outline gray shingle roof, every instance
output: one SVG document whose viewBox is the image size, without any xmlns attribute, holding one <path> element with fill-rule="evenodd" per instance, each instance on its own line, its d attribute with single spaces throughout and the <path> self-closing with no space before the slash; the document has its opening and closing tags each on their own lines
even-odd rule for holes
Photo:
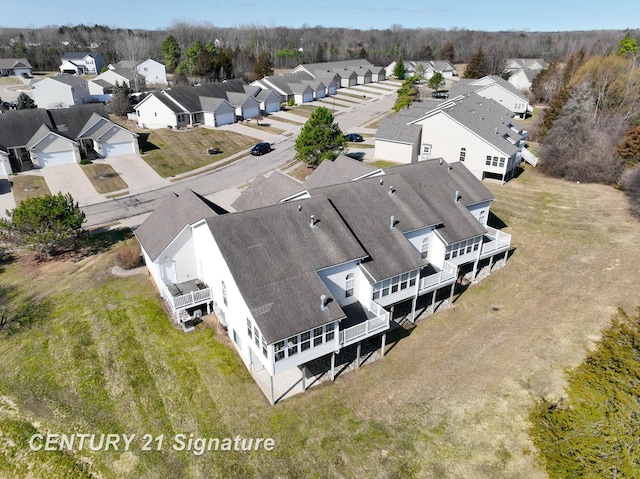
<svg viewBox="0 0 640 479">
<path fill-rule="evenodd" d="M 185 226 L 195 223 L 207 217 L 225 214 L 227 211 L 203 197 L 190 190 L 186 190 L 179 195 L 171 193 L 134 232 L 141 245 L 152 260 L 156 260 L 162 252 Z"/>
<path fill-rule="evenodd" d="M 48 78 L 54 80 L 67 85 L 73 86 L 77 86 L 83 84 L 87 84 L 87 80 L 84 79 L 75 75 L 65 74 L 60 74 Z M 46 80 L 40 80 L 45 81 Z"/>
<path fill-rule="evenodd" d="M 376 132 L 375 137 L 377 139 L 393 141 L 401 143 L 414 144 L 419 140 L 422 129 L 422 125 L 410 125 L 409 122 L 418 119 L 403 115 L 392 115 L 394 116 L 389 116 L 384 119 Z M 424 111 L 421 111 L 421 116 L 424 115 Z M 413 110 L 417 113 L 419 110 Z"/>
<path fill-rule="evenodd" d="M 24 147 L 43 124 L 52 130 L 54 127 L 52 121 L 45 109 L 25 109 L 23 110 L 8 110 L 0 114 L 0 145 L 7 147 Z"/>
<path fill-rule="evenodd" d="M 457 163 L 450 165 L 443 161 L 441 165 L 439 158 L 431 160 L 394 167 L 385 170 L 389 173 L 394 173 L 402 176 L 415 192 L 424 200 L 439 219 L 443 226 L 437 230 L 447 244 L 451 244 L 478 236 L 487 231 L 469 212 L 467 206 L 485 201 L 490 201 L 495 197 L 463 164 Z M 459 192 L 459 202 L 454 202 L 456 190 Z"/>
<path fill-rule="evenodd" d="M 369 178 L 327 187 L 313 189 L 309 191 L 311 195 L 322 195 L 328 197 L 363 246 L 370 257 L 363 265 L 373 281 L 380 281 L 423 266 L 423 262 L 418 251 L 405 239 L 404 233 L 431 226 L 440 223 L 440 219 L 425 202 L 400 175 L 391 174 L 380 177 Z M 395 218 L 395 228 L 390 228 L 391 216 Z"/>
<path fill-rule="evenodd" d="M 86 104 L 84 105 L 79 105 L 67 108 L 55 109 L 49 110 L 49 114 L 53 121 L 56 130 L 65 136 L 74 139 L 78 136 L 85 127 L 90 118 L 94 117 L 94 115 L 108 119 L 108 113 L 105 105 L 101 104 Z"/>
<path fill-rule="evenodd" d="M 12 69 L 17 66 L 22 67 L 32 68 L 26 58 L 2 58 L 0 61 L 0 68 L 8 69 Z"/>
<path fill-rule="evenodd" d="M 340 154 L 334 161 L 323 161 L 306 179 L 304 183 L 306 188 L 315 188 L 343 183 L 350 181 L 356 178 L 376 170 L 374 167 L 362 162 Z"/>
<path fill-rule="evenodd" d="M 321 269 L 361 258 L 366 254 L 326 197 L 319 196 L 312 198 L 207 219 L 207 223 L 242 295 L 267 342 L 270 343 L 346 317 L 336 300 L 330 301 L 325 311 L 320 311 L 320 296 L 324 294 L 331 299 L 331 293 L 317 273 Z M 310 215 L 315 215 L 316 227 L 310 227 Z"/>
<path fill-rule="evenodd" d="M 237 211 L 243 211 L 276 204 L 281 200 L 304 190 L 304 186 L 296 180 L 276 169 L 269 177 L 261 176 L 257 177 L 241 194 L 231 205 Z"/>
</svg>

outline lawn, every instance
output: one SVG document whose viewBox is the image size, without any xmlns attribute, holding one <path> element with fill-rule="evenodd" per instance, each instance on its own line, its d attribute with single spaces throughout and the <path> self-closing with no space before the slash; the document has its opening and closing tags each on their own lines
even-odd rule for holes
<svg viewBox="0 0 640 479">
<path fill-rule="evenodd" d="M 116 278 L 111 272 L 118 243 L 109 250 L 78 260 L 35 263 L 21 256 L 0 264 L 0 291 L 8 307 L 30 312 L 31 319 L 0 332 L 3 366 L 0 370 L 0 477 L 112 477 L 331 478 L 346 477 L 405 478 L 545 478 L 528 435 L 527 414 L 536 397 L 563 394 L 565 367 L 578 364 L 618 305 L 632 310 L 637 304 L 637 273 L 640 269 L 640 224 L 629 216 L 624 193 L 608 187 L 551 180 L 528 168 L 521 176 L 503 185 L 485 183 L 497 197 L 492 210 L 507 226 L 515 249 L 506 266 L 456 297 L 455 307 L 423 320 L 397 343 L 390 340 L 385 358 L 271 407 L 226 339 L 204 325 L 188 335 L 170 325 L 147 274 Z M 27 442 L 33 433 L 137 434 L 130 451 L 30 452 Z M 180 433 L 202 437 L 272 437 L 277 447 L 271 452 L 206 452 L 201 456 L 171 449 L 173 435 Z M 142 434 L 166 435 L 161 451 L 142 451 Z"/>
<path fill-rule="evenodd" d="M 98 193 L 103 194 L 126 189 L 128 186 L 109 164 L 103 163 L 94 163 L 80 166 Z"/>
<path fill-rule="evenodd" d="M 305 118 L 309 118 L 310 116 L 316 108 L 321 105 L 315 106 L 314 106 L 306 104 L 304 105 L 297 106 L 289 110 L 289 113 L 304 117 Z"/>
<path fill-rule="evenodd" d="M 178 131 L 165 129 L 141 130 L 112 116 L 112 119 L 140 135 L 139 144 L 143 153 L 142 158 L 160 175 L 165 178 L 188 172 L 201 167 L 213 164 L 243 150 L 248 148 L 260 140 L 230 131 L 218 129 L 196 128 Z M 221 154 L 207 155 L 207 148 L 217 147 L 223 150 Z"/>
<path fill-rule="evenodd" d="M 8 179 L 13 183 L 12 190 L 16 204 L 18 204 L 22 201 L 28 198 L 45 196 L 51 194 L 47 185 L 43 177 L 35 175 L 23 175 L 12 176 Z"/>
</svg>

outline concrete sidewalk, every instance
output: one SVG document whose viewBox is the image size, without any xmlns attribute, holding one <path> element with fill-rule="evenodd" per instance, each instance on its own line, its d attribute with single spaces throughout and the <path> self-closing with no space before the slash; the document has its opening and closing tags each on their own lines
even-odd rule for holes
<svg viewBox="0 0 640 479">
<path fill-rule="evenodd" d="M 55 196 L 58 192 L 67 193 L 71 193 L 74 199 L 81 206 L 105 201 L 105 197 L 97 192 L 88 178 L 82 170 L 79 164 L 65 164 L 67 165 L 48 166 L 44 168 L 21 173 L 23 175 L 34 175 L 43 177 L 48 187 L 51 194 Z"/>
<path fill-rule="evenodd" d="M 105 162 L 111 165 L 116 172 L 128 186 L 129 194 L 133 194 L 147 191 L 163 187 L 169 185 L 170 181 L 162 177 L 138 155 L 134 154 L 113 156 L 106 159 L 95 160 L 96 163 L 101 162 Z"/>
</svg>

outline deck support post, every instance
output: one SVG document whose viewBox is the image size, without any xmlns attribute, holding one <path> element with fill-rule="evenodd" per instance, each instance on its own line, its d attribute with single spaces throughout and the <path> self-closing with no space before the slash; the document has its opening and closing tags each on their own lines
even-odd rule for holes
<svg viewBox="0 0 640 479">
<path fill-rule="evenodd" d="M 334 351 L 331 355 L 331 380 L 334 381 L 335 381 L 335 353 Z"/>
<path fill-rule="evenodd" d="M 270 381 L 270 404 L 273 405 L 275 404 L 274 385 L 273 384 L 273 377 L 270 373 L 269 375 Z"/>
<path fill-rule="evenodd" d="M 306 365 L 303 365 L 301 369 L 302 381 L 302 386 L 303 392 L 306 392 Z"/>
<path fill-rule="evenodd" d="M 471 282 L 475 282 L 477 274 L 477 269 L 479 261 L 477 258 L 473 265 L 473 270 Z"/>
<path fill-rule="evenodd" d="M 455 291 L 455 287 L 456 283 L 454 282 L 451 286 L 451 290 L 449 299 L 449 303 L 452 304 L 453 298 Z"/>
<path fill-rule="evenodd" d="M 413 299 L 412 304 L 411 322 L 414 323 L 415 323 L 415 316 L 417 300 L 417 292 Z"/>
<path fill-rule="evenodd" d="M 356 369 L 359 369 L 360 365 L 361 349 L 361 342 L 359 342 L 357 343 L 356 354 Z"/>
<path fill-rule="evenodd" d="M 386 333 L 383 333 L 381 343 L 381 354 L 380 352 L 381 357 L 384 357 L 386 344 Z"/>
<path fill-rule="evenodd" d="M 490 275 L 491 274 L 492 266 L 493 268 L 493 263 L 495 255 L 490 256 L 489 269 L 488 271 Z"/>
</svg>

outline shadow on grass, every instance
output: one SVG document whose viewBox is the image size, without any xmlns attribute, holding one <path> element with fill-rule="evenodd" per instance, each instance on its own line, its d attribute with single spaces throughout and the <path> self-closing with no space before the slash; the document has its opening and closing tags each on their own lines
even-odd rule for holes
<svg viewBox="0 0 640 479">
<path fill-rule="evenodd" d="M 139 137 L 138 140 L 139 146 L 143 153 L 146 153 L 153 150 L 157 150 L 160 149 L 158 146 L 152 143 L 148 140 L 150 133 L 138 133 Z"/>
<path fill-rule="evenodd" d="M 27 296 L 21 297 L 18 290 L 14 287 L 0 286 L 0 339 L 3 335 L 9 336 L 14 334 L 31 326 L 37 321 L 41 321 L 48 318 L 53 308 L 50 300 L 39 298 L 32 294 Z"/>
<path fill-rule="evenodd" d="M 118 228 L 116 229 L 101 229 L 89 231 L 85 236 L 81 252 L 81 256 L 84 257 L 108 251 L 112 246 L 122 241 L 132 238 L 133 234 L 130 228 Z"/>
<path fill-rule="evenodd" d="M 505 228 L 507 225 L 498 217 L 492 212 L 490 210 L 489 215 L 487 222 L 488 226 L 492 227 L 499 230 Z"/>
</svg>

